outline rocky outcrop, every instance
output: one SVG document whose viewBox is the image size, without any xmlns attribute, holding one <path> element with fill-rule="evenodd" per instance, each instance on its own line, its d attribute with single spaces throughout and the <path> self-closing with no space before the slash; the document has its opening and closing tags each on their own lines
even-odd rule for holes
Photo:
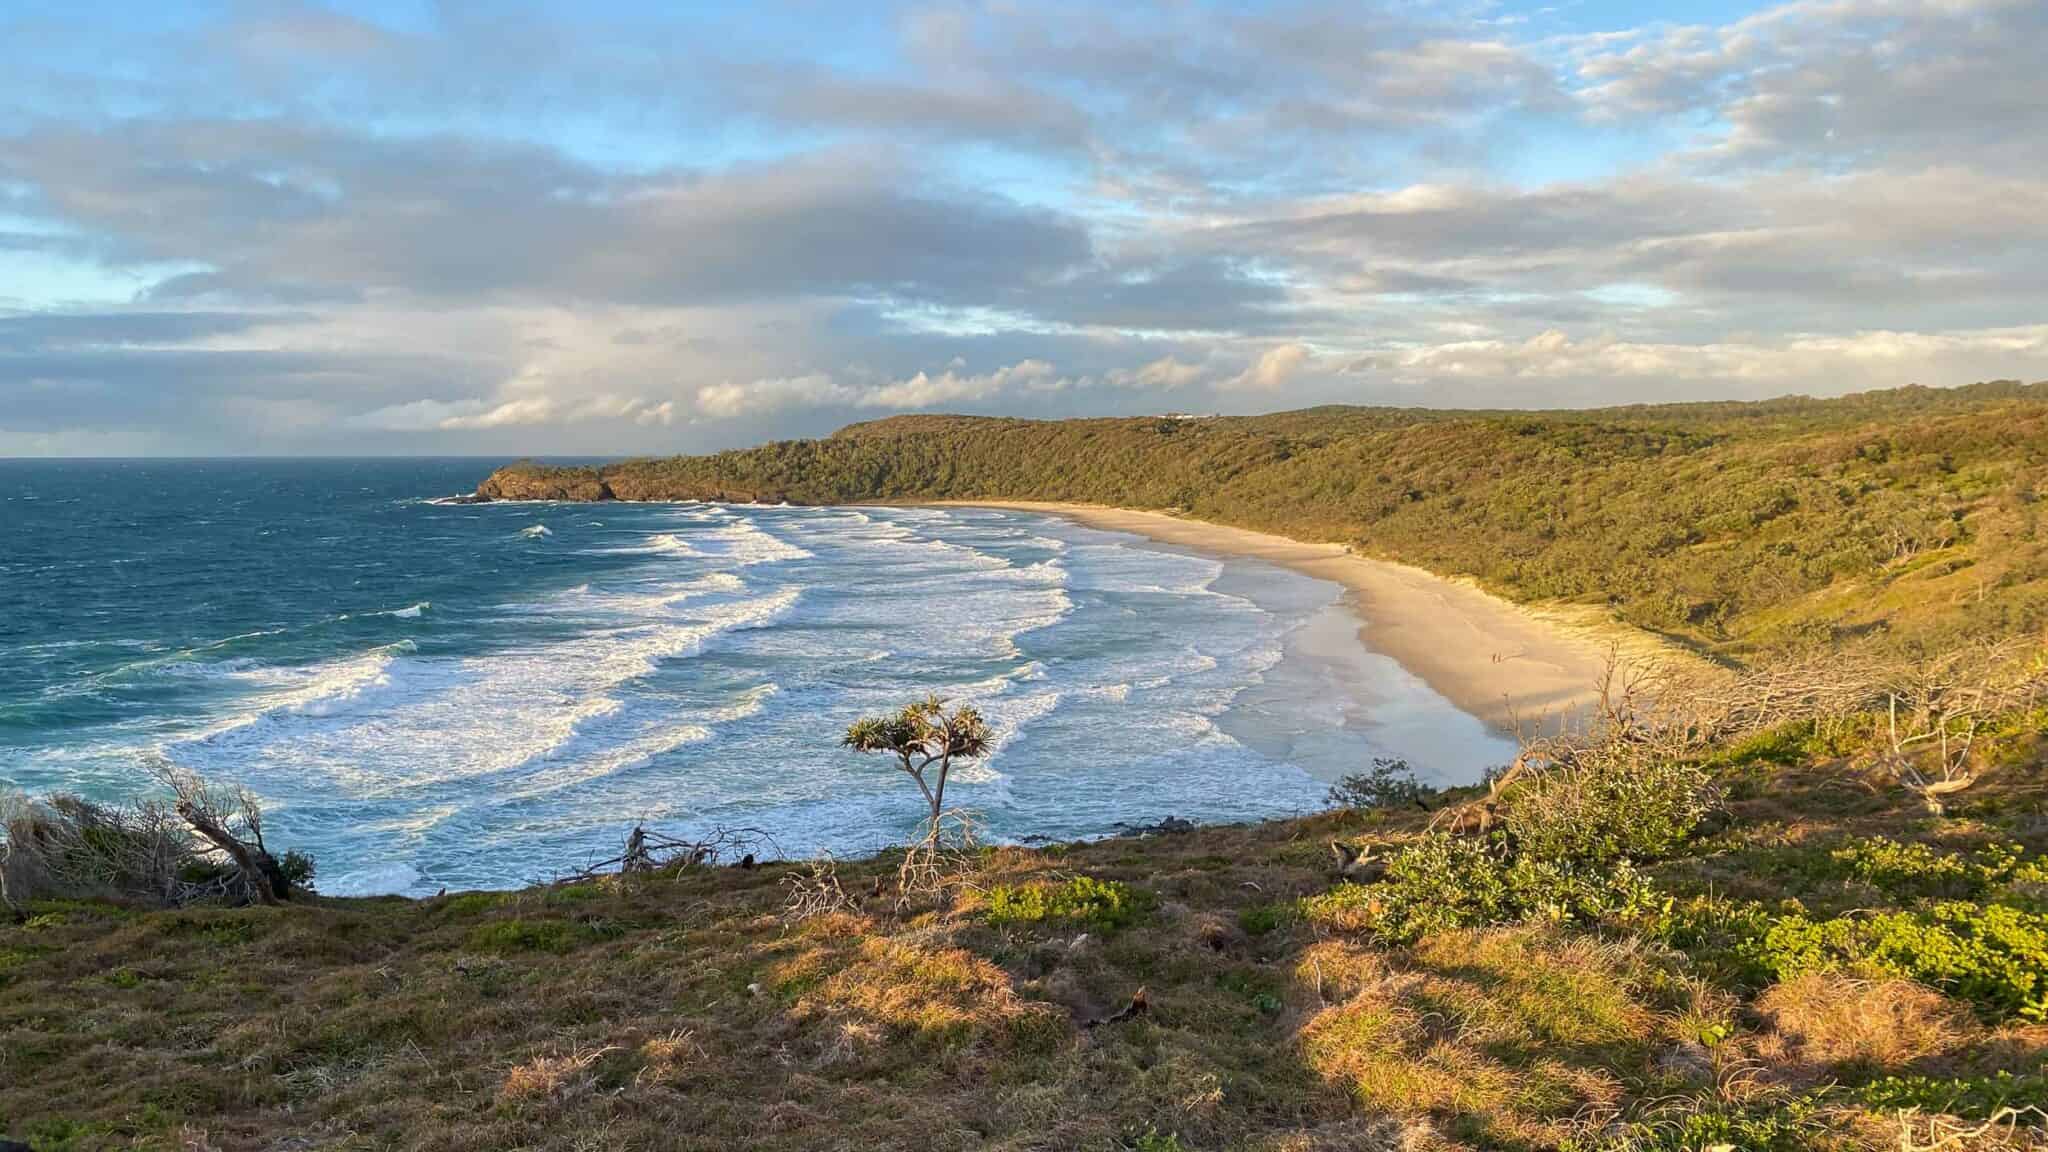
<svg viewBox="0 0 2048 1152">
<path fill-rule="evenodd" d="M 722 484 L 700 482 L 640 468 L 553 467 L 522 463 L 499 468 L 479 484 L 473 496 L 457 498 L 457 502 L 477 503 L 501 500 L 529 500 L 589 502 L 614 500 L 656 502 L 692 501 L 771 504 L 790 502 L 780 489 L 730 487 Z"/>
<path fill-rule="evenodd" d="M 497 470 L 480 483 L 475 496 L 482 500 L 536 500 L 592 502 L 617 498 L 598 469 L 584 467 L 549 467 L 515 464 Z"/>
</svg>

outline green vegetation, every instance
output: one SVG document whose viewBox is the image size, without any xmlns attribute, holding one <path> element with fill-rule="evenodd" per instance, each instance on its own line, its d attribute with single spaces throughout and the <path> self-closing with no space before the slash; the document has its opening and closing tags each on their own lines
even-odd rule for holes
<svg viewBox="0 0 2048 1152">
<path fill-rule="evenodd" d="M 1031 924 L 1060 921 L 1085 925 L 1100 931 L 1111 931 L 1130 925 L 1150 904 L 1143 893 L 1122 883 L 1080 875 L 1060 884 L 1034 883 L 1019 886 L 997 885 L 986 892 L 987 919 L 990 924 Z"/>
<path fill-rule="evenodd" d="M 1369 770 L 1345 776 L 1329 790 L 1327 799 L 1330 806 L 1363 809 L 1414 807 L 1425 809 L 1439 794 L 1439 790 L 1417 779 L 1406 761 L 1390 758 L 1375 758 Z"/>
<path fill-rule="evenodd" d="M 1947 651 L 1961 638 L 2026 634 L 2048 622 L 2048 551 L 2039 496 L 2048 486 L 2048 386 L 2000 382 L 1950 390 L 1911 388 L 1832 399 L 1674 405 L 1563 412 L 1459 412 L 1331 407 L 1245 418 L 1147 418 L 1053 421 L 912 415 L 852 426 L 825 440 L 776 442 L 754 449 L 605 466 L 605 491 L 625 499 L 694 498 L 828 503 L 954 499 L 1057 500 L 1176 510 L 1205 520 L 1333 542 L 1445 574 L 1470 576 L 1514 600 L 1604 604 L 1622 619 L 1736 660 L 1852 644 L 1910 653 Z M 491 488 L 561 495 L 598 477 L 516 466 L 495 476 Z"/>
<path fill-rule="evenodd" d="M 1778 978 L 1844 967 L 1909 978 L 1947 991 L 1970 1002 L 1995 1019 L 2014 1016 L 2048 1022 L 2048 917 L 2004 906 L 1945 901 L 1924 911 L 1907 911 L 1815 921 L 1796 914 L 1772 919 L 1760 938 L 1745 942 L 1759 965 Z"/>
<path fill-rule="evenodd" d="M 975 708 L 963 705 L 948 710 L 943 699 L 934 695 L 890 715 L 861 719 L 848 726 L 841 745 L 863 753 L 884 753 L 895 758 L 896 767 L 916 783 L 928 809 L 925 838 L 906 853 L 900 871 L 904 887 L 910 887 L 913 876 L 922 876 L 928 886 L 937 863 L 946 819 L 945 790 L 955 761 L 972 761 L 988 754 L 993 733 Z"/>
<path fill-rule="evenodd" d="M 1920 1146 L 2040 1098 L 2048 1073 L 2048 1022 L 2037 1022 L 2048 797 L 2041 785 L 2037 750 L 1979 780 L 1949 817 L 1930 819 L 1912 795 L 1837 762 L 1778 765 L 1730 750 L 1785 744 L 1746 738 L 1672 759 L 1588 751 L 1569 796 L 1530 772 L 1413 807 L 1338 810 L 1298 820 L 947 857 L 946 898 L 853 900 L 898 878 L 894 854 L 837 865 L 830 900 L 792 917 L 790 878 L 816 874 L 808 865 L 678 866 L 535 888 L 422 900 L 306 898 L 275 907 L 136 910 L 92 900 L 36 901 L 0 932 L 0 1134 L 42 1149 L 507 1148 L 684 1148 L 1178 1149 L 1259 1152 L 1364 1149 L 1897 1149 L 1903 1123 Z M 1387 872 L 1371 882 L 1331 880 L 1329 841 L 1368 847 Z M 2023 1118 L 1976 1148 L 2037 1148 L 2048 1128 Z M 1491 828 L 1450 832 L 1451 816 L 1479 802 L 1499 808 Z M 1635 809 L 1662 814 L 1649 832 L 1623 827 Z"/>
</svg>

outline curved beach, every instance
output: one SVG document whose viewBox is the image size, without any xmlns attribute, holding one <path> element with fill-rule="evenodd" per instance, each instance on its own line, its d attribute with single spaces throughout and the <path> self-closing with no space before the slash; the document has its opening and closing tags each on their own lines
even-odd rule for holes
<svg viewBox="0 0 2048 1152">
<path fill-rule="evenodd" d="M 1094 528 L 1128 533 L 1192 551 L 1262 560 L 1342 585 L 1346 607 L 1358 618 L 1358 637 L 1369 649 L 1393 659 L 1450 702 L 1504 735 L 1550 731 L 1585 715 L 1598 701 L 1598 683 L 1613 651 L 1636 657 L 1655 649 L 1655 640 L 1601 620 L 1518 606 L 1473 586 L 1406 565 L 1360 556 L 1339 544 L 1315 543 L 1156 512 L 1075 503 L 977 500 L 948 502 L 957 506 L 1005 508 L 1060 516 Z"/>
</svg>

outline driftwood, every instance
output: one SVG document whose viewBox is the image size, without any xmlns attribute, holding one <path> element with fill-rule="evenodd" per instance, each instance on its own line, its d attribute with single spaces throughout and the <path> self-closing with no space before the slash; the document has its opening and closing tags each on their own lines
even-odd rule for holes
<svg viewBox="0 0 2048 1152">
<path fill-rule="evenodd" d="M 1383 858 L 1376 856 L 1374 846 L 1369 845 L 1362 848 L 1341 841 L 1331 840 L 1330 845 L 1340 877 L 1359 883 L 1375 883 L 1384 876 L 1388 862 Z"/>
<path fill-rule="evenodd" d="M 779 857 L 780 849 L 772 835 L 761 829 L 748 827 L 730 828 L 721 826 L 697 838 L 670 836 L 637 823 L 630 831 L 619 855 L 592 862 L 580 869 L 557 879 L 588 880 L 610 875 L 634 875 L 701 867 L 716 867 L 735 857 L 734 867 L 752 869 L 763 851 L 772 851 Z"/>
</svg>

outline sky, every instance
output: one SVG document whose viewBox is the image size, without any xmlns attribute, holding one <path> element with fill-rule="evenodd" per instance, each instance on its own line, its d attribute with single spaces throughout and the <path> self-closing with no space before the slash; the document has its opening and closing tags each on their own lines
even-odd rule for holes
<svg viewBox="0 0 2048 1152">
<path fill-rule="evenodd" d="M 2048 375 L 2048 5 L 2038 0 L 1854 0 L 1494 3 L 881 3 L 495 2 L 0 2 L 0 455 L 619 454 L 719 449 L 915 410 L 1040 416 L 1267 411 L 1326 403 L 1528 408 L 1842 392 Z"/>
</svg>

